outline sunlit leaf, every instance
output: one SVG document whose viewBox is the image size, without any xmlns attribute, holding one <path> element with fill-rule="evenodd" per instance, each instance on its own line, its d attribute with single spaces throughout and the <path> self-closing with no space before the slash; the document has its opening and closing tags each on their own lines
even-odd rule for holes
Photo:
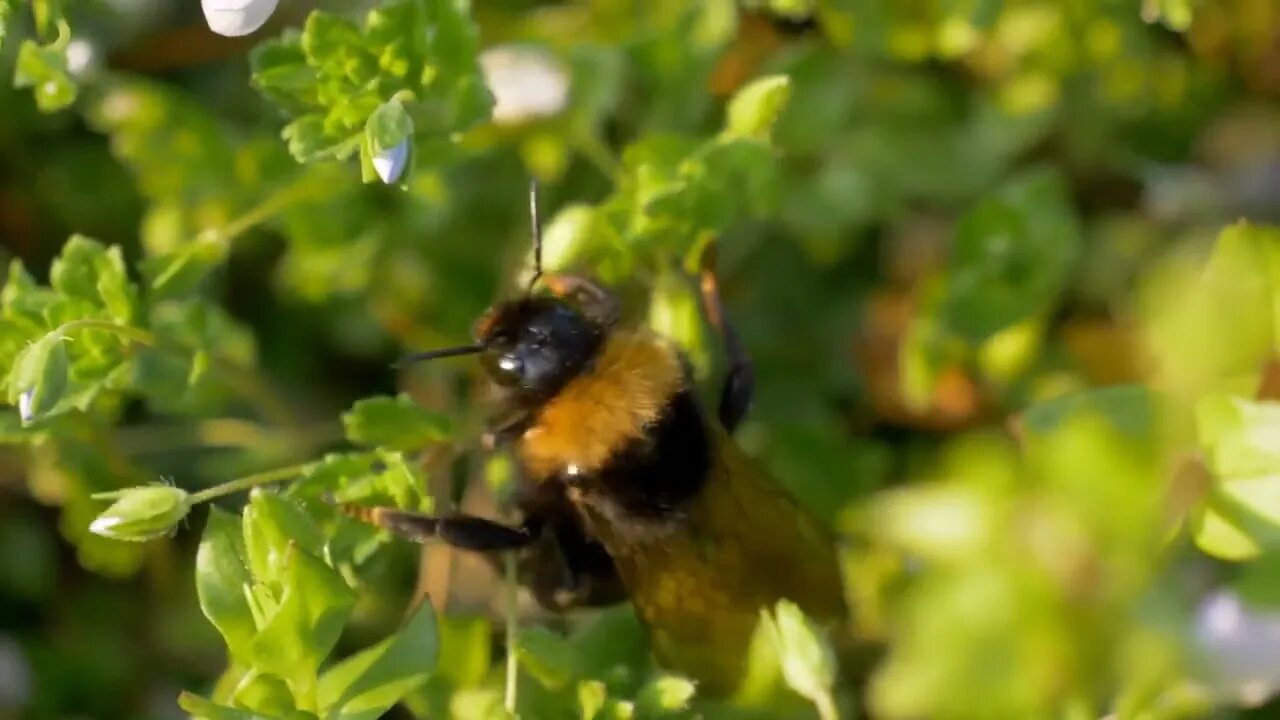
<svg viewBox="0 0 1280 720">
<path fill-rule="evenodd" d="M 401 394 L 393 397 L 383 396 L 360 400 L 342 417 L 347 436 L 351 442 L 368 446 L 377 446 L 406 451 L 419 449 L 427 444 L 447 437 L 449 426 L 447 418 L 423 408 L 406 395 Z"/>
<path fill-rule="evenodd" d="M 425 683 L 435 670 L 439 647 L 434 611 L 429 603 L 423 602 L 405 626 L 389 638 L 350 657 L 326 671 L 319 681 L 318 698 L 326 718 L 358 718 L 370 720 L 380 717 L 407 693 Z"/>
</svg>

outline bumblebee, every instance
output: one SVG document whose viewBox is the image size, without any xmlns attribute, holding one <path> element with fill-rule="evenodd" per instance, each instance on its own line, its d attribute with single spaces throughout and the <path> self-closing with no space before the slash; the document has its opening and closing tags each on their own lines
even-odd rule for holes
<svg viewBox="0 0 1280 720">
<path fill-rule="evenodd" d="M 477 353 L 488 377 L 501 389 L 503 410 L 487 435 L 488 445 L 510 449 L 521 472 L 517 506 L 524 521 L 517 527 L 470 515 L 424 515 L 384 507 L 350 509 L 361 518 L 412 540 L 436 539 L 462 549 L 490 554 L 517 551 L 522 579 L 542 606 L 555 612 L 631 601 L 645 626 L 658 664 L 697 680 L 705 693 L 732 693 L 742 677 L 747 649 L 762 609 L 788 597 L 818 621 L 838 625 L 847 615 L 832 536 L 736 445 L 731 435 L 750 407 L 754 385 L 753 366 L 722 307 L 716 284 L 713 249 L 704 255 L 701 283 L 703 310 L 724 341 L 730 364 L 714 416 L 699 399 L 687 360 L 672 342 L 643 327 L 628 327 L 621 321 L 618 296 L 593 280 L 576 275 L 542 274 L 536 191 L 530 192 L 535 273 L 525 294 L 489 309 L 475 325 L 475 344 L 411 355 L 413 361 Z"/>
</svg>

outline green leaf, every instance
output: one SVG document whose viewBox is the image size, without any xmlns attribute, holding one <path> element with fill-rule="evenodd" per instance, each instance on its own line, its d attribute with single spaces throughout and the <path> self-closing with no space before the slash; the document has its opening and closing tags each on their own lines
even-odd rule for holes
<svg viewBox="0 0 1280 720">
<path fill-rule="evenodd" d="M 796 604 L 784 599 L 777 604 L 773 618 L 762 612 L 763 621 L 771 625 L 780 657 L 783 675 L 788 685 L 799 694 L 817 703 L 829 697 L 835 680 L 836 662 L 834 653 L 823 631 L 810 620 Z"/>
<path fill-rule="evenodd" d="M 1159 22 L 1169 29 L 1178 32 L 1184 32 L 1190 28 L 1194 13 L 1194 7 L 1193 0 L 1145 0 L 1142 4 L 1142 19 L 1148 23 Z"/>
<path fill-rule="evenodd" d="M 76 99 L 77 87 L 67 71 L 66 48 L 70 40 L 70 29 L 64 21 L 58 20 L 58 38 L 46 45 L 41 45 L 31 39 L 24 40 L 20 46 L 14 72 L 14 88 L 33 88 L 37 108 L 44 113 L 53 113 L 70 106 Z"/>
<path fill-rule="evenodd" d="M 946 294 L 941 313 L 948 328 L 975 343 L 1021 320 L 1045 311 L 1059 295 L 1079 254 L 1081 233 L 1074 209 L 1070 205 L 1065 183 L 1056 169 L 1035 168 L 1017 175 L 963 217 L 956 230 L 949 259 Z"/>
<path fill-rule="evenodd" d="M 0 0 L 0 49 L 2 49 L 8 33 L 10 18 L 14 7 L 17 0 Z"/>
<path fill-rule="evenodd" d="M 243 516 L 243 527 L 247 560 L 254 576 L 259 580 L 272 581 L 281 578 L 287 569 L 286 564 L 295 546 L 312 555 L 323 555 L 325 539 L 313 519 L 296 502 L 261 488 L 256 488 L 250 494 L 250 499 Z"/>
<path fill-rule="evenodd" d="M 207 522 L 196 555 L 196 590 L 202 612 L 222 636 L 233 658 L 247 662 L 250 657 L 251 643 L 257 629 L 244 592 L 251 582 L 245 558 L 241 526 L 236 517 L 211 505 Z"/>
<path fill-rule="evenodd" d="M 184 691 L 179 695 L 178 702 L 179 706 L 192 716 L 206 720 L 265 720 L 276 716 L 270 716 L 226 706 L 190 692 Z"/>
<path fill-rule="evenodd" d="M 545 628 L 537 627 L 528 627 L 520 630 L 516 649 L 518 660 L 523 667 L 549 689 L 556 690 L 563 687 L 581 674 L 581 668 L 578 663 L 578 657 L 569 642 L 564 638 Z"/>
<path fill-rule="evenodd" d="M 147 258 L 144 265 L 144 275 L 149 277 L 150 297 L 153 301 L 166 298 L 178 298 L 193 292 L 210 273 L 226 261 L 229 251 L 229 244 L 214 238 L 185 243 L 176 250 L 161 256 Z"/>
<path fill-rule="evenodd" d="M 491 101 L 480 76 L 476 59 L 478 34 L 469 16 L 469 4 L 446 0 L 394 0 L 369 11 L 362 29 L 342 17 L 313 10 L 300 34 L 291 31 L 259 48 L 253 55 L 254 86 L 283 107 L 295 119 L 282 131 L 292 155 L 304 164 L 329 157 L 343 159 L 362 149 L 362 175 L 368 179 L 368 158 L 398 146 L 414 132 L 423 137 L 411 143 L 421 151 L 414 156 L 439 161 L 448 154 L 437 149 L 458 143 L 460 132 L 486 119 Z"/>
<path fill-rule="evenodd" d="M 692 34 L 693 42 L 701 48 L 718 49 L 730 41 L 737 33 L 739 23 L 737 3 L 733 0 L 710 0 L 700 4 Z"/>
<path fill-rule="evenodd" d="M 758 79 L 740 89 L 729 102 L 723 138 L 743 138 L 765 141 L 769 141 L 774 126 L 789 100 L 791 87 L 789 78 L 781 74 Z"/>
<path fill-rule="evenodd" d="M 346 144 L 346 140 L 336 140 L 326 135 L 325 120 L 321 114 L 312 113 L 303 116 L 285 126 L 281 134 L 287 145 L 289 151 L 298 162 L 305 163 L 312 162 L 338 153 Z"/>
<path fill-rule="evenodd" d="M 645 663 L 649 655 L 649 647 L 644 629 L 630 605 L 624 604 L 601 611 L 591 622 L 580 628 L 571 636 L 570 643 L 578 667 L 586 676 L 602 678 L 616 667 L 638 667 Z"/>
<path fill-rule="evenodd" d="M 413 134 L 413 124 L 402 103 L 398 100 L 392 99 L 378 107 L 368 118 L 366 130 L 373 153 L 389 151 Z"/>
<path fill-rule="evenodd" d="M 578 683 L 577 690 L 578 704 L 581 720 L 593 720 L 598 717 L 608 701 L 608 689 L 604 682 L 596 680 L 583 680 Z"/>
<path fill-rule="evenodd" d="M 326 671 L 320 680 L 318 691 L 319 704 L 324 718 L 352 720 L 373 720 L 380 717 L 408 693 L 424 684 L 436 669 L 439 647 L 434 613 L 429 602 L 422 602 L 407 624 L 392 636 L 350 657 Z"/>
<path fill-rule="evenodd" d="M 1030 407 L 1022 414 L 1021 421 L 1022 427 L 1029 433 L 1037 435 L 1048 434 L 1069 420 L 1088 413 L 1106 420 L 1115 428 L 1135 438 L 1151 439 L 1156 429 L 1156 400 L 1151 390 L 1145 387 L 1136 385 L 1122 385 L 1072 393 Z"/>
<path fill-rule="evenodd" d="M 1205 502 L 1193 510 L 1189 518 L 1191 534 L 1197 546 L 1206 553 L 1225 560 L 1240 561 L 1252 559 L 1268 549 L 1280 548 L 1280 515 L 1275 509 L 1280 501 L 1280 475 L 1235 480 L 1213 489 Z"/>
<path fill-rule="evenodd" d="M 252 659 L 255 667 L 289 680 L 295 692 L 313 685 L 320 665 L 337 643 L 355 601 L 355 595 L 339 574 L 317 557 L 295 545 L 290 545 L 283 560 L 284 570 L 279 582 L 283 588 L 278 605 L 266 618 L 252 644 Z"/>
<path fill-rule="evenodd" d="M 374 475 L 374 464 L 380 461 L 377 452 L 350 452 L 348 453 L 329 453 L 310 465 L 304 473 L 301 481 L 289 485 L 284 491 L 287 496 L 308 499 L 317 499 L 330 495 L 340 501 L 353 501 L 361 498 L 345 491 L 356 481 Z"/>
<path fill-rule="evenodd" d="M 1280 228 L 1254 226 L 1241 222 L 1224 229 L 1219 235 L 1206 266 L 1185 273 L 1152 273 L 1155 279 L 1148 282 L 1143 300 L 1148 307 L 1147 337 L 1151 357 L 1158 359 L 1157 371 L 1159 383 L 1175 395 L 1193 403 L 1206 393 L 1234 392 L 1235 383 L 1258 377 L 1264 362 L 1280 348 Z M 1222 318 L 1231 317 L 1231 333 L 1221 334 Z M 1187 338 L 1215 339 L 1188 344 Z"/>
<path fill-rule="evenodd" d="M 1198 435 L 1214 477 L 1214 484 L 1206 505 L 1194 514 L 1192 520 L 1193 535 L 1198 545 L 1207 552 L 1225 559 L 1239 560 L 1255 556 L 1265 549 L 1280 547 L 1280 403 L 1256 402 L 1235 396 L 1211 395 L 1202 399 L 1196 408 Z"/>
<path fill-rule="evenodd" d="M 401 394 L 394 397 L 382 396 L 360 400 L 342 417 L 347 439 L 352 443 L 373 447 L 383 447 L 395 450 L 408 451 L 419 449 L 428 444 L 447 438 L 451 431 L 448 419 L 444 416 L 424 409 L 406 395 Z"/>
<path fill-rule="evenodd" d="M 482 683 L 490 668 L 493 651 L 492 642 L 492 623 L 485 617 L 447 614 L 437 618 L 440 650 L 440 659 L 438 665 L 438 674 L 449 681 L 455 687 L 472 687 Z"/>
<path fill-rule="evenodd" d="M 659 717 L 680 711 L 688 706 L 696 691 L 696 683 L 681 676 L 663 673 L 651 678 L 640 690 L 636 697 L 636 709 L 641 717 Z"/>
<path fill-rule="evenodd" d="M 68 355 L 64 344 L 66 339 L 60 332 L 54 331 L 31 344 L 18 356 L 9 379 L 8 399 L 10 403 L 17 406 L 24 425 L 28 425 L 43 418 L 57 407 L 67 389 L 69 369 Z"/>
<path fill-rule="evenodd" d="M 29 344 L 20 354 L 16 360 L 10 376 L 9 400 L 19 408 L 19 412 L 24 424 L 29 424 L 53 411 L 63 397 L 68 385 L 69 361 L 66 346 L 67 338 L 59 331 L 54 331 Z"/>
<path fill-rule="evenodd" d="M 250 52 L 251 85 L 276 103 L 287 109 L 298 109 L 304 107 L 299 98 L 315 94 L 319 79 L 317 71 L 308 65 L 306 56 L 302 49 L 300 35 L 295 29 L 286 30 L 279 38 L 264 41 Z"/>
<path fill-rule="evenodd" d="M 296 703 L 292 692 L 284 680 L 274 675 L 259 673 L 255 673 L 251 678 L 245 677 L 237 686 L 234 695 L 230 700 L 238 707 L 250 709 L 257 713 L 280 717 L 295 717 Z"/>
<path fill-rule="evenodd" d="M 96 534 L 118 540 L 142 542 L 170 535 L 190 510 L 191 502 L 189 494 L 180 488 L 166 485 L 135 487 L 112 492 L 93 495 L 93 499 L 115 499 L 114 503 L 95 518 L 88 528 Z"/>
<path fill-rule="evenodd" d="M 66 296 L 82 299 L 105 310 L 110 318 L 122 324 L 129 324 L 134 320 L 137 302 L 137 292 L 128 279 L 122 252 L 118 246 L 107 247 L 95 240 L 81 235 L 72 235 L 50 268 L 50 285 L 56 291 Z"/>
</svg>

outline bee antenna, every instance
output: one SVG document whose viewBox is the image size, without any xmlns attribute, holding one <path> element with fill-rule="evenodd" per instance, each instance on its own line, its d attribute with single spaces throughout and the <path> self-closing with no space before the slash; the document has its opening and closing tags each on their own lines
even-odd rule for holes
<svg viewBox="0 0 1280 720">
<path fill-rule="evenodd" d="M 538 211 L 538 184 L 536 179 L 531 179 L 529 187 L 529 205 L 533 251 L 534 255 L 534 273 L 528 284 L 527 292 L 531 292 L 535 284 L 541 277 L 543 273 L 542 266 L 542 237 Z"/>
<path fill-rule="evenodd" d="M 413 363 L 448 357 L 480 353 L 484 348 L 479 343 L 470 345 L 458 346 L 422 352 L 406 355 L 396 362 L 393 367 L 402 367 Z"/>
</svg>

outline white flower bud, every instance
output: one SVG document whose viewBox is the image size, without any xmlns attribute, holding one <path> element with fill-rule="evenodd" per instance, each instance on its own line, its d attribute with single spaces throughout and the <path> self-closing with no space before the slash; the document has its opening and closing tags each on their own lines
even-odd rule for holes
<svg viewBox="0 0 1280 720">
<path fill-rule="evenodd" d="M 377 174 L 384 184 L 393 184 L 397 182 L 405 169 L 409 155 L 410 139 L 406 138 L 393 147 L 374 154 L 371 160 Z"/>
<path fill-rule="evenodd" d="M 257 30 L 266 22 L 275 10 L 278 0 L 201 0 L 202 8 L 209 28 L 217 34 L 229 37 L 236 37 L 249 34 Z"/>
<path fill-rule="evenodd" d="M 18 398 L 18 408 L 21 419 L 23 423 L 30 423 L 34 419 L 33 412 L 33 401 L 34 389 L 30 388 L 20 394 Z"/>
</svg>

